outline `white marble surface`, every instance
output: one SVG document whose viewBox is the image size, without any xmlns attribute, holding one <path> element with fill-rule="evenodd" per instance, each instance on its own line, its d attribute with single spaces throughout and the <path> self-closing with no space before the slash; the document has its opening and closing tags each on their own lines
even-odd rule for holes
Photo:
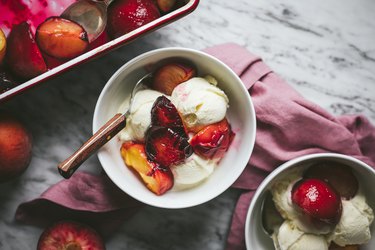
<svg viewBox="0 0 375 250">
<path fill-rule="evenodd" d="M 113 52 L 48 81 L 40 86 L 12 99 L 0 107 L 15 113 L 26 122 L 34 138 L 33 159 L 27 171 L 19 178 L 11 182 L 0 185 L 0 249 L 35 249 L 42 228 L 17 224 L 14 220 L 14 214 L 18 204 L 36 197 L 47 188 L 61 179 L 56 170 L 56 165 L 80 145 L 91 133 L 92 116 L 96 100 L 102 88 L 113 72 L 130 59 L 137 55 L 155 48 L 174 46 L 180 46 L 198 49 L 226 42 L 237 42 L 260 56 L 278 73 L 307 98 L 317 103 L 336 115 L 347 114 L 365 114 L 375 125 L 375 0 L 320 0 L 310 1 L 244 0 L 228 1 L 202 0 L 196 11 L 182 19 Z M 106 244 L 108 249 L 224 249 L 225 242 L 238 193 L 234 190 L 228 190 L 217 198 L 203 205 L 183 210 L 166 210 L 150 207 L 146 207 L 128 221 L 123 226 Z M 101 168 L 96 157 L 92 157 L 81 168 L 98 173 Z"/>
</svg>

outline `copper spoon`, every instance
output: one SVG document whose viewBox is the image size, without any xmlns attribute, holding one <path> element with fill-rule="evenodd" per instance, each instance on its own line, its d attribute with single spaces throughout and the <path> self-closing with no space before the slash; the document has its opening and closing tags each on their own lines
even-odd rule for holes
<svg viewBox="0 0 375 250">
<path fill-rule="evenodd" d="M 107 22 L 107 8 L 113 0 L 79 0 L 67 7 L 64 12 L 59 16 L 76 22 L 84 28 L 87 33 L 88 37 L 90 43 L 96 39 L 104 30 L 106 26 Z"/>
<path fill-rule="evenodd" d="M 58 171 L 63 177 L 67 179 L 71 177 L 73 173 L 77 170 L 79 166 L 101 147 L 103 146 L 117 134 L 126 126 L 126 117 L 130 114 L 135 95 L 139 91 L 146 88 L 145 84 L 145 80 L 152 77 L 152 73 L 148 73 L 139 80 L 134 87 L 131 93 L 129 104 L 129 106 L 125 113 L 117 113 L 107 122 L 91 137 L 74 153 L 68 158 L 62 162 L 58 166 Z"/>
</svg>

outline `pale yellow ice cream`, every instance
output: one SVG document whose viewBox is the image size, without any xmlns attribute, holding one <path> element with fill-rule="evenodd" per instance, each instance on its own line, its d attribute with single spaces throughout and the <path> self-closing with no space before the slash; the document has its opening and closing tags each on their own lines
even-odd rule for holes
<svg viewBox="0 0 375 250">
<path fill-rule="evenodd" d="M 365 197 L 361 191 L 360 193 L 350 200 L 342 200 L 343 209 L 341 218 L 334 231 L 330 237 L 336 244 L 341 246 L 357 244 L 359 245 L 367 243 L 371 238 L 370 226 L 374 218 L 373 210 L 369 207 L 366 201 Z"/>
<path fill-rule="evenodd" d="M 280 245 L 280 249 L 301 249 L 305 250 L 310 249 L 328 249 L 326 248 L 307 248 L 310 246 L 320 245 L 323 238 L 327 247 L 332 240 L 338 245 L 342 246 L 349 245 L 361 245 L 367 243 L 371 238 L 370 227 L 374 219 L 374 215 L 373 211 L 366 202 L 365 196 L 361 190 L 350 200 L 346 200 L 342 199 L 342 214 L 338 223 L 333 230 L 328 227 L 319 230 L 311 226 L 304 216 L 300 214 L 293 206 L 291 198 L 291 191 L 294 184 L 302 178 L 302 169 L 293 169 L 272 185 L 271 191 L 275 205 L 277 209 L 285 220 L 282 226 L 280 227 L 279 232 L 276 236 Z M 306 243 L 310 241 L 313 243 Z"/>
<path fill-rule="evenodd" d="M 275 250 L 328 250 L 328 245 L 327 241 L 325 237 L 321 235 L 309 234 L 302 231 L 297 228 L 292 222 L 287 220 L 281 225 L 276 236 L 278 242 L 279 248 Z"/>
<path fill-rule="evenodd" d="M 181 115 L 186 125 L 191 128 L 202 126 L 218 122 L 224 119 L 225 117 L 228 106 L 228 98 L 223 91 L 214 85 L 217 82 L 211 77 L 206 78 L 196 77 L 176 86 L 171 95 L 171 102 L 174 104 Z"/>
<path fill-rule="evenodd" d="M 291 191 L 294 184 L 302 178 L 302 170 L 297 168 L 292 170 L 286 175 L 280 179 L 272 186 L 271 191 L 276 208 L 284 219 L 293 221 L 294 225 L 295 225 L 301 230 L 307 233 L 320 234 L 325 234 L 330 232 L 330 228 L 318 229 L 314 228 L 309 222 L 305 220 L 305 217 L 296 210 L 292 203 L 291 195 Z"/>
<path fill-rule="evenodd" d="M 217 164 L 217 161 L 204 159 L 194 153 L 182 163 L 177 165 L 171 166 L 171 168 L 174 178 L 174 190 L 181 190 L 190 188 L 200 184 L 203 181 L 209 177 L 213 172 Z"/>
<path fill-rule="evenodd" d="M 147 129 L 151 123 L 151 110 L 153 105 L 155 101 L 159 96 L 163 95 L 162 93 L 154 90 L 148 89 L 144 89 L 146 90 L 141 90 L 137 92 L 132 103 L 130 113 L 126 120 L 127 123 L 125 128 L 119 134 L 121 140 L 126 141 L 133 140 L 142 142 L 144 141 L 145 133 Z M 125 107 L 121 107 L 121 112 L 127 108 Z M 128 99 L 124 102 L 128 104 Z"/>
<path fill-rule="evenodd" d="M 301 170 L 297 169 L 293 169 L 292 171 L 288 172 L 288 174 L 279 179 L 272 185 L 271 190 L 273 200 L 277 209 L 280 213 L 284 219 L 294 220 L 298 215 L 295 210 L 292 203 L 291 196 L 291 190 L 293 186 L 297 181 L 301 179 Z"/>
</svg>

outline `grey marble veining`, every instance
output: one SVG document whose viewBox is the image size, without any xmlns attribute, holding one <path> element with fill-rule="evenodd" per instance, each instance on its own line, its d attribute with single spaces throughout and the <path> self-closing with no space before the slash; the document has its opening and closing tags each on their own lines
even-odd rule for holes
<svg viewBox="0 0 375 250">
<path fill-rule="evenodd" d="M 182 19 L 117 50 L 48 81 L 40 86 L 14 98 L 0 107 L 11 111 L 24 120 L 34 137 L 33 159 L 28 169 L 20 178 L 5 184 L 1 184 L 0 199 L 0 249 L 35 249 L 42 228 L 17 224 L 14 220 L 14 213 L 19 203 L 37 197 L 51 185 L 62 179 L 56 171 L 56 165 L 77 148 L 91 135 L 92 117 L 96 101 L 104 84 L 119 67 L 132 58 L 142 53 L 156 48 L 178 46 L 200 49 L 210 46 L 227 42 L 235 42 L 246 47 L 254 53 L 260 55 L 273 70 L 279 74 L 305 97 L 336 115 L 349 114 L 363 114 L 375 124 L 375 18 L 375 2 L 371 0 L 358 0 L 276 1 L 246 0 L 226 1 L 202 0 L 196 11 Z M 206 204 L 187 209 L 167 210 L 147 206 L 126 222 L 106 243 L 107 249 L 223 249 L 229 228 L 231 217 L 238 195 L 237 190 L 229 190 Z M 96 173 L 102 170 L 96 157 L 92 157 L 81 168 Z"/>
</svg>

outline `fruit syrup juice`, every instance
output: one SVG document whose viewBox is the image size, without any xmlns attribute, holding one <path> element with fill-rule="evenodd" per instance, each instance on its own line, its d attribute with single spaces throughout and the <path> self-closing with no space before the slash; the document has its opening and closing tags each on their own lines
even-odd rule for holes
<svg viewBox="0 0 375 250">
<path fill-rule="evenodd" d="M 47 18 L 53 16 L 58 16 L 70 5 L 77 0 L 0 0 L 0 8 L 1 12 L 0 19 L 0 28 L 4 31 L 5 35 L 8 35 L 13 26 L 18 24 L 24 21 L 28 21 L 31 27 L 32 33 L 35 34 L 36 28 Z M 42 52 L 44 58 L 49 69 L 51 69 L 60 65 L 67 61 L 57 59 L 50 56 Z M 103 34 L 96 39 L 89 47 L 88 50 L 95 48 L 109 41 L 107 34 L 104 31 Z"/>
<path fill-rule="evenodd" d="M 28 21 L 31 27 L 32 33 L 35 34 L 35 31 L 39 24 L 43 22 L 47 18 L 51 16 L 58 16 L 71 4 L 76 0 L 55 0 L 51 1 L 45 0 L 0 0 L 0 8 L 1 12 L 0 21 L 0 28 L 4 31 L 5 35 L 8 35 L 13 26 L 18 24 L 24 21 Z M 43 54 L 43 58 L 44 57 L 49 68 L 55 67 L 59 65 L 64 62 L 60 61 Z"/>
<path fill-rule="evenodd" d="M 35 34 L 36 28 L 47 18 L 53 16 L 58 16 L 70 5 L 77 0 L 0 0 L 0 27 L 7 37 L 13 26 L 25 21 L 29 22 L 32 33 Z M 7 86 L 1 89 L 0 85 L 0 93 L 1 93 L 10 88 L 10 85 L 21 83 L 22 81 L 16 80 L 16 77 L 12 77 L 9 73 L 6 67 L 0 68 L 0 74 L 3 74 L 4 76 L 0 75 L 0 84 L 6 82 L 1 80 L 4 78 L 10 79 L 9 84 L 7 79 Z M 105 30 L 93 43 L 89 45 L 88 50 L 90 50 L 104 44 L 110 40 Z M 45 60 L 48 68 L 51 69 L 60 65 L 66 61 L 56 59 L 42 52 L 43 57 Z M 188 2 L 188 0 L 178 1 L 175 8 L 179 8 Z M 8 74 L 7 78 L 4 74 Z"/>
<path fill-rule="evenodd" d="M 41 23 L 47 18 L 51 16 L 58 16 L 71 4 L 76 0 L 0 0 L 0 8 L 1 12 L 0 21 L 0 26 L 3 30 L 6 35 L 9 33 L 13 25 L 15 25 L 24 21 L 29 21 L 31 28 L 34 34 L 37 26 Z"/>
</svg>

